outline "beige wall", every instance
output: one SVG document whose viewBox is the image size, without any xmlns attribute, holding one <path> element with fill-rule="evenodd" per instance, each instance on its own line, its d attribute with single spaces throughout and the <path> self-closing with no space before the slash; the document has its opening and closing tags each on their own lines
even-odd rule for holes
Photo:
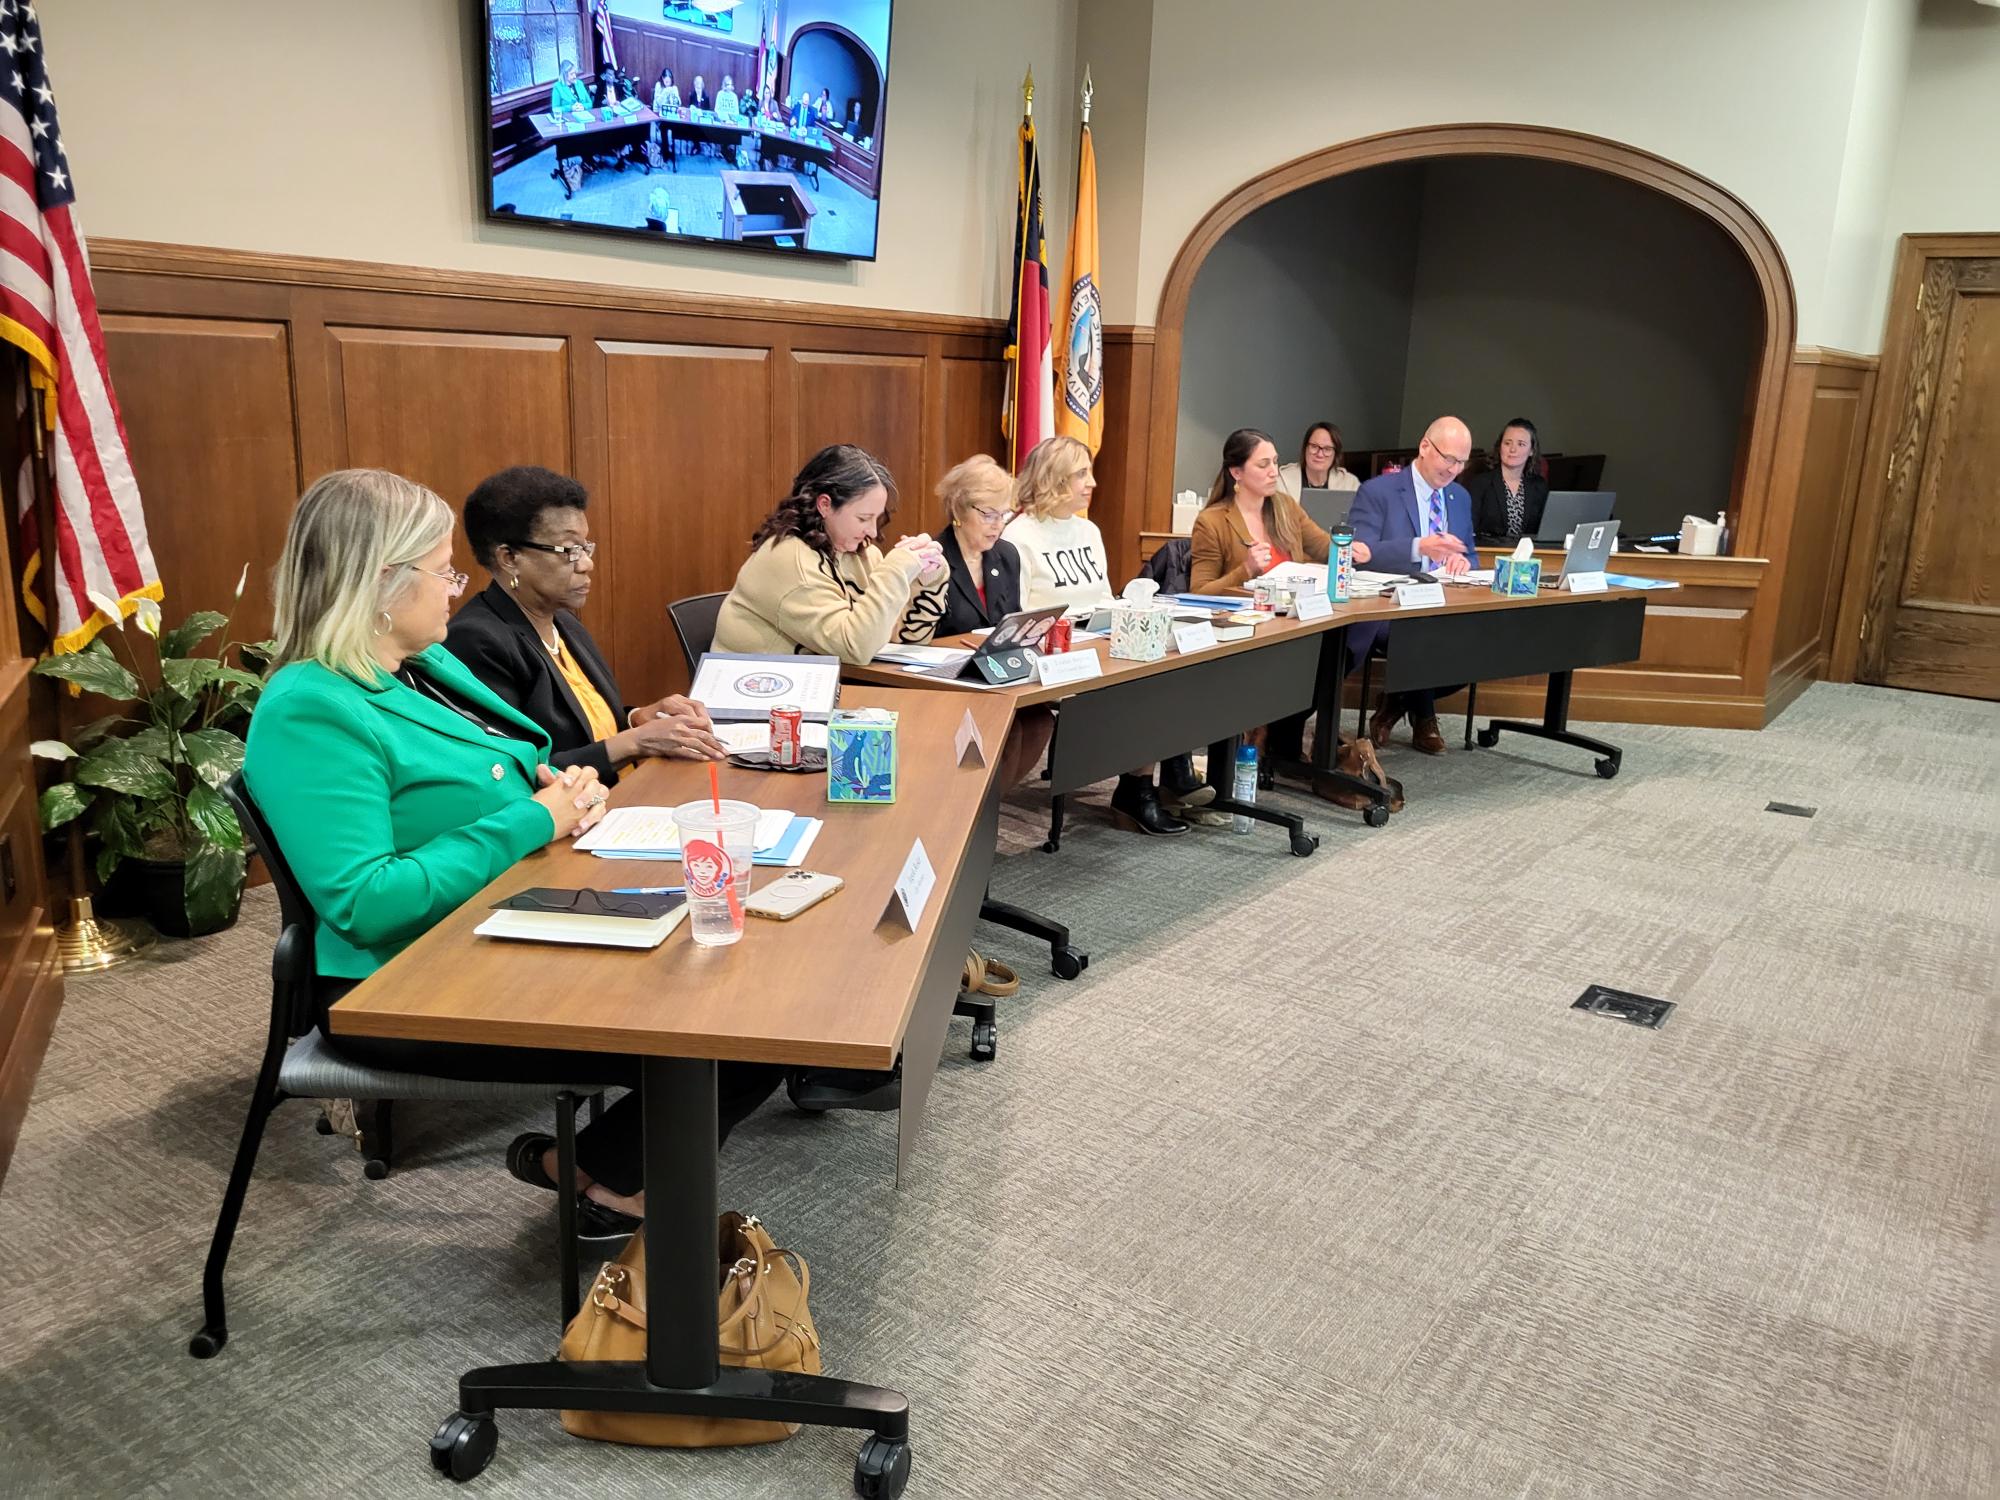
<svg viewBox="0 0 2000 1500">
<path fill-rule="evenodd" d="M 1840 343 L 1869 315 L 1850 288 L 1828 294 L 1829 257 L 1869 0 L 1674 0 L 1670 3 L 1588 3 L 1584 0 L 1519 0 L 1498 10 L 1480 0 L 1408 0 L 1392 5 L 1270 0 L 1248 7 L 1223 7 L 1210 0 L 1157 0 L 1153 13 L 1151 95 L 1139 277 L 1126 296 L 1114 287 L 1110 318 L 1152 321 L 1169 265 L 1200 218 L 1235 186 L 1273 166 L 1326 146 L 1376 133 L 1431 124 L 1493 121 L 1554 126 L 1604 136 L 1657 153 L 1720 183 L 1743 199 L 1770 227 L 1788 259 L 1796 287 L 1800 341 Z"/>
<path fill-rule="evenodd" d="M 896 6 L 877 263 L 794 263 L 720 250 L 683 249 L 484 223 L 478 216 L 479 31 L 464 0 L 346 0 L 338 6 L 279 0 L 55 0 L 40 11 L 87 234 L 726 294 L 980 316 L 1005 316 L 1015 193 L 1020 78 L 1032 62 L 1045 104 L 1072 98 L 1077 0 L 1009 0 L 1005 6 L 902 0 Z M 1074 189 L 1074 109 L 1038 108 L 1054 275 L 1059 275 Z"/>
<path fill-rule="evenodd" d="M 1924 0 L 1913 47 L 1887 211 L 1890 233 L 2000 232 L 2000 83 L 2000 8 L 1974 4 L 1967 0 Z"/>
</svg>

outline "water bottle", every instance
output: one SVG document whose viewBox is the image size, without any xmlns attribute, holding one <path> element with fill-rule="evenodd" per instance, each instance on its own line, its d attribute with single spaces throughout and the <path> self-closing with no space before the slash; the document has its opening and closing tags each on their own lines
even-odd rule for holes
<svg viewBox="0 0 2000 1500">
<path fill-rule="evenodd" d="M 1351 598 L 1353 567 L 1351 531 L 1344 525 L 1331 535 L 1331 554 L 1327 576 L 1329 598 L 1334 604 L 1349 603 Z"/>
<path fill-rule="evenodd" d="M 1247 740 L 1239 743 L 1234 771 L 1232 798 L 1239 803 L 1254 805 L 1257 797 L 1258 776 L 1257 772 L 1258 754 L 1256 746 Z M 1252 830 L 1253 820 L 1245 815 L 1233 815 L 1232 826 L 1234 833 L 1247 834 Z"/>
</svg>

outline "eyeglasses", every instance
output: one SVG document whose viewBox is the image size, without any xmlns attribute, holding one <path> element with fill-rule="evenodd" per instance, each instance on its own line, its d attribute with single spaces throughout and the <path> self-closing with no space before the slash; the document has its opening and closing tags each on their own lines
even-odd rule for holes
<svg viewBox="0 0 2000 1500">
<path fill-rule="evenodd" d="M 441 571 L 421 568 L 414 570 L 446 582 L 448 586 L 448 597 L 455 598 L 461 596 L 469 580 L 469 575 L 460 571 L 449 569 Z"/>
<path fill-rule="evenodd" d="M 1330 444 L 1307 444 L 1307 452 L 1315 455 L 1326 456 L 1331 456 L 1337 452 L 1336 448 Z"/>
<path fill-rule="evenodd" d="M 1012 512 L 1008 510 L 979 507 L 973 510 L 972 514 L 989 525 L 999 525 L 1011 518 Z"/>
<path fill-rule="evenodd" d="M 1426 438 L 1424 443 L 1436 457 L 1446 464 L 1455 467 L 1463 467 L 1469 460 L 1469 455 L 1463 456 L 1450 455 Z"/>
<path fill-rule="evenodd" d="M 563 544 L 547 544 L 530 541 L 518 541 L 511 544 L 517 549 L 532 549 L 552 554 L 565 559 L 574 569 L 582 560 L 594 558 L 598 543 L 591 541 Z"/>
</svg>

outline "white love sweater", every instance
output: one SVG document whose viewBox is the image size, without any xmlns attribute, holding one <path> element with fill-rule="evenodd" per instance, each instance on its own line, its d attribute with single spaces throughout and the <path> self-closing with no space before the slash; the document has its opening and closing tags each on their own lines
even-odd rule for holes
<svg viewBox="0 0 2000 1500">
<path fill-rule="evenodd" d="M 1002 536 L 1021 554 L 1023 609 L 1038 609 L 1060 604 L 1066 607 L 1093 605 L 1111 600 L 1116 592 L 1109 581 L 1108 558 L 1101 532 L 1095 523 L 1082 515 L 1044 521 L 1022 513 L 1007 525 Z"/>
</svg>

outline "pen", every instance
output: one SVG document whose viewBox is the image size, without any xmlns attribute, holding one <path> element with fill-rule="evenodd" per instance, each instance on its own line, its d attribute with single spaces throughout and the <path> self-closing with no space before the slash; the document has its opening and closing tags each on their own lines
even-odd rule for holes
<svg viewBox="0 0 2000 1500">
<path fill-rule="evenodd" d="M 685 894 L 685 886 L 667 886 L 657 887 L 613 888 L 610 894 L 636 894 L 649 895 L 672 894 Z"/>
</svg>

